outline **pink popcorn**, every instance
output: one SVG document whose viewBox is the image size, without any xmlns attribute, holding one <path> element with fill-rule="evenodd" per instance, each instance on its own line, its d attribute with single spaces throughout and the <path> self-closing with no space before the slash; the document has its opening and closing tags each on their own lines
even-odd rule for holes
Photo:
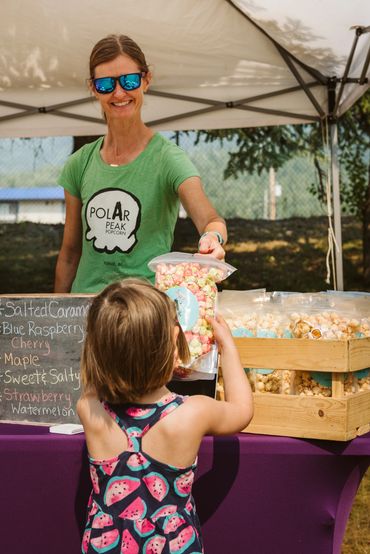
<svg viewBox="0 0 370 554">
<path fill-rule="evenodd" d="M 192 292 L 195 294 L 196 293 L 199 291 L 199 286 L 197 284 L 193 283 L 189 284 L 187 288 Z"/>
<path fill-rule="evenodd" d="M 149 267 L 156 272 L 155 284 L 158 289 L 168 294 L 176 303 L 179 321 L 188 343 L 191 356 L 191 365 L 198 358 L 207 354 L 211 351 L 214 340 L 212 328 L 206 318 L 215 316 L 217 292 L 216 282 L 223 280 L 235 270 L 232 266 L 208 256 L 186 254 L 182 253 L 173 253 L 157 257 L 149 263 Z"/>
</svg>

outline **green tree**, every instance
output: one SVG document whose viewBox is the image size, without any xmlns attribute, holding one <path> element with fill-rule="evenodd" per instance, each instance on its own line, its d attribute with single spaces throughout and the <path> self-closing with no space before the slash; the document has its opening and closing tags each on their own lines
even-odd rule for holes
<svg viewBox="0 0 370 554">
<path fill-rule="evenodd" d="M 302 149 L 302 134 L 298 126 L 266 126 L 255 128 L 227 129 L 204 131 L 198 131 L 196 135 L 196 144 L 202 138 L 207 142 L 219 141 L 223 145 L 226 143 L 232 144 L 232 149 L 229 153 L 229 160 L 224 174 L 225 178 L 232 177 L 237 177 L 238 174 L 247 173 L 252 173 L 255 171 L 259 174 L 268 167 L 272 167 L 276 170 L 281 167 L 295 155 L 300 153 Z"/>
<path fill-rule="evenodd" d="M 225 177 L 236 176 L 245 173 L 260 172 L 269 167 L 278 170 L 290 159 L 299 154 L 312 156 L 318 177 L 311 187 L 311 192 L 324 202 L 326 198 L 326 179 L 327 157 L 323 130 L 320 124 L 305 124 L 241 129 L 198 131 L 196 141 L 202 139 L 208 142 L 218 141 L 222 144 L 229 143 L 232 147 L 225 172 Z M 357 103 L 338 120 L 339 154 L 341 177 L 341 200 L 343 209 L 361 218 L 363 235 L 363 272 L 365 285 L 370 287 L 370 116 L 370 89 Z"/>
<path fill-rule="evenodd" d="M 365 285 L 370 287 L 370 90 L 339 120 L 340 161 L 345 177 L 342 183 L 341 194 L 344 205 L 349 211 L 359 217 L 362 223 L 363 253 L 363 268 Z"/>
</svg>

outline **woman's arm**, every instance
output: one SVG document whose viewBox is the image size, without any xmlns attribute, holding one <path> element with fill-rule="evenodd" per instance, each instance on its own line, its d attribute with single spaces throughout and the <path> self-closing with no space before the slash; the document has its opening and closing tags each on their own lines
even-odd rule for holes
<svg viewBox="0 0 370 554">
<path fill-rule="evenodd" d="M 77 269 L 81 254 L 82 242 L 81 201 L 76 197 L 65 191 L 66 217 L 62 244 L 56 266 L 54 292 L 59 293 L 70 292 L 71 288 Z"/>
<path fill-rule="evenodd" d="M 198 177 L 190 177 L 183 182 L 179 187 L 178 191 L 180 200 L 183 206 L 195 225 L 201 237 L 199 244 L 199 252 L 203 254 L 210 254 L 219 259 L 224 259 L 225 253 L 219 240 L 218 235 L 222 237 L 222 244 L 225 244 L 227 240 L 227 231 L 224 219 L 220 217 L 204 192 L 201 181 Z"/>
</svg>

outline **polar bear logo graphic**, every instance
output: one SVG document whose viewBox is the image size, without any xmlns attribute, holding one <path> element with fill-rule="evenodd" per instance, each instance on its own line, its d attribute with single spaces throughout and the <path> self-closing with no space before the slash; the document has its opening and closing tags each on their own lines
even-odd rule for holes
<svg viewBox="0 0 370 554">
<path fill-rule="evenodd" d="M 93 242 L 94 249 L 100 252 L 111 253 L 118 251 L 124 253 L 130 252 L 134 247 L 137 242 L 136 233 L 140 225 L 141 215 L 141 205 L 139 200 L 132 194 L 121 189 L 113 188 L 104 189 L 96 193 L 91 197 L 86 206 L 85 215 L 87 225 L 86 234 L 86 239 Z"/>
</svg>

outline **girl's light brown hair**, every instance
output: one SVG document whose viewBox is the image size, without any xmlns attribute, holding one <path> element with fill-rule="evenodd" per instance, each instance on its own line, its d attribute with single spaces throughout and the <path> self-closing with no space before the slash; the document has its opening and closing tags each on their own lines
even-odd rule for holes
<svg viewBox="0 0 370 554">
<path fill-rule="evenodd" d="M 114 403 L 137 400 L 143 395 L 163 386 L 170 381 L 175 364 L 176 352 L 183 363 L 187 363 L 190 357 L 187 342 L 180 326 L 176 344 L 174 340 L 174 326 L 178 325 L 175 304 L 168 296 L 146 281 L 139 279 L 126 279 L 110 285 L 94 298 L 90 307 L 87 320 L 87 332 L 81 360 L 81 376 L 84 387 L 93 389 L 100 399 Z"/>
<path fill-rule="evenodd" d="M 114 60 L 116 57 L 123 54 L 129 56 L 138 66 L 140 72 L 145 74 L 149 72 L 149 68 L 146 61 L 145 56 L 143 52 L 136 42 L 129 37 L 124 35 L 120 35 L 112 34 L 98 41 L 93 48 L 90 56 L 89 67 L 91 80 L 95 77 L 95 68 L 100 64 Z"/>
</svg>

